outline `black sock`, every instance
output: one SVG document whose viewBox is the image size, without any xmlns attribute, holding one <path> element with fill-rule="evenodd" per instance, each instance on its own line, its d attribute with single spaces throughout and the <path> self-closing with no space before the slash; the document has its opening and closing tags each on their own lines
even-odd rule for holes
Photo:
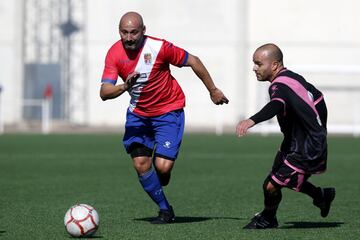
<svg viewBox="0 0 360 240">
<path fill-rule="evenodd" d="M 307 181 L 303 183 L 301 188 L 300 191 L 301 192 L 306 194 L 312 198 L 313 198 L 314 202 L 321 202 L 323 197 L 323 193 L 321 188 L 319 187 L 314 186 L 313 184 Z"/>
<path fill-rule="evenodd" d="M 261 214 L 266 218 L 269 219 L 273 219 L 276 215 L 277 210 L 282 198 L 282 194 L 281 190 L 279 190 L 275 193 L 270 194 L 269 192 L 265 191 L 264 192 L 264 209 Z"/>
</svg>

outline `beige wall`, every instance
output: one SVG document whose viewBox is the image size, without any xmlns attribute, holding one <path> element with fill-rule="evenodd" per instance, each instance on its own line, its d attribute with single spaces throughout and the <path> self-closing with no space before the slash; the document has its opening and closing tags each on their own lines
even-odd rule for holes
<svg viewBox="0 0 360 240">
<path fill-rule="evenodd" d="M 286 67 L 298 72 L 326 93 L 330 114 L 329 123 L 351 123 L 356 116 L 358 94 L 327 91 L 328 85 L 359 86 L 360 70 L 360 16 L 357 11 L 360 7 L 360 2 L 353 0 L 336 1 L 330 0 L 305 1 L 301 0 L 247 0 L 230 0 L 226 1 L 208 0 L 161 1 L 103 0 L 101 1 L 87 1 L 87 22 L 89 77 L 87 81 L 89 100 L 89 124 L 94 125 L 123 125 L 129 97 L 124 95 L 115 100 L 102 102 L 98 95 L 105 54 L 110 46 L 119 39 L 117 27 L 120 16 L 128 10 L 139 11 L 143 15 L 147 29 L 147 34 L 166 39 L 200 57 L 210 72 L 218 86 L 223 90 L 230 100 L 230 104 L 226 106 L 214 106 L 211 102 L 205 87 L 189 68 L 173 69 L 173 74 L 177 78 L 187 97 L 186 122 L 188 127 L 206 127 L 214 129 L 218 126 L 225 126 L 232 128 L 240 118 L 251 115 L 267 101 L 267 84 L 257 83 L 252 72 L 252 53 L 259 45 L 273 41 L 283 49 Z M 0 36 L 1 68 L 0 82 L 5 90 L 2 95 L 5 123 L 12 123 L 20 120 L 21 108 L 19 104 L 21 97 L 21 37 L 21 18 L 18 10 L 22 0 L 9 1 L 0 0 L 0 26 L 3 32 Z"/>
<path fill-rule="evenodd" d="M 296 71 L 322 90 L 325 95 L 328 106 L 330 131 L 334 130 L 333 125 L 353 123 L 355 120 L 360 126 L 360 94 L 359 90 L 350 92 L 346 91 L 329 90 L 329 87 L 337 86 L 355 89 L 360 87 L 360 28 L 356 27 L 360 22 L 360 16 L 358 12 L 360 5 L 359 1 L 353 0 L 337 1 L 333 0 L 329 1 L 324 0 L 310 1 L 293 1 L 279 0 L 271 1 L 253 0 L 249 2 L 248 41 L 249 45 L 248 62 L 251 63 L 252 53 L 260 44 L 271 42 L 278 44 L 283 49 L 285 65 L 290 69 Z M 267 101 L 266 84 L 257 83 L 252 73 L 248 71 L 248 78 L 249 82 L 248 89 L 248 114 L 252 113 Z"/>
<path fill-rule="evenodd" d="M 0 110 L 2 121 L 8 123 L 20 121 L 20 110 L 22 93 L 21 88 L 22 81 L 21 52 L 21 16 L 21 12 L 19 4 L 19 1 L 12 1 L 0 0 L 0 27 L 1 31 L 0 38 L 0 84 L 3 90 L 0 97 Z"/>
</svg>

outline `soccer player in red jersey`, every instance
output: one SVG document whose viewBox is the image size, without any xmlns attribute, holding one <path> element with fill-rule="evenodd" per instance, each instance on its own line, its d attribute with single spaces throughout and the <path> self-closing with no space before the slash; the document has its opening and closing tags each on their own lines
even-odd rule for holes
<svg viewBox="0 0 360 240">
<path fill-rule="evenodd" d="M 126 92 L 130 94 L 131 98 L 127 113 L 127 117 L 123 142 L 126 150 L 131 156 L 141 184 L 150 197 L 159 207 L 159 215 L 150 222 L 156 224 L 171 223 L 176 218 L 172 206 L 168 203 L 162 188 L 169 183 L 171 171 L 178 154 L 184 130 L 184 115 L 185 97 L 183 91 L 170 71 L 170 64 L 178 67 L 189 66 L 205 85 L 210 94 L 210 98 L 216 105 L 228 103 L 228 99 L 215 85 L 209 73 L 199 58 L 165 40 L 145 35 L 145 28 L 141 15 L 135 12 L 128 12 L 122 16 L 119 24 L 120 40 L 113 44 L 106 56 L 100 92 L 100 96 L 104 100 L 116 98 Z M 119 76 L 124 81 L 116 85 Z"/>
<path fill-rule="evenodd" d="M 281 189 L 285 187 L 309 195 L 313 200 L 313 204 L 321 209 L 321 217 L 327 217 L 331 204 L 335 196 L 335 188 L 324 188 L 316 187 L 308 181 L 310 175 L 325 172 L 327 160 L 327 108 L 322 93 L 301 76 L 283 67 L 283 55 L 279 47 L 273 44 L 265 44 L 257 49 L 253 55 L 254 71 L 258 81 L 267 81 L 271 83 L 269 88 L 270 102 L 263 107 L 260 111 L 248 119 L 239 122 L 237 126 L 236 131 L 239 137 L 244 136 L 248 129 L 259 123 L 276 116 L 284 138 L 273 164 L 272 170 L 263 183 L 264 201 L 264 208 L 262 212 L 257 214 L 244 228 L 255 229 L 274 228 L 278 226 L 276 215 L 277 209 L 282 197 Z"/>
</svg>

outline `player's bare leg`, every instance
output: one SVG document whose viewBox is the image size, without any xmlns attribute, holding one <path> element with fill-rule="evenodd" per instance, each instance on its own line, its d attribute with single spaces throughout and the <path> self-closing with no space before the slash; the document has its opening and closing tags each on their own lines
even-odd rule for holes
<svg viewBox="0 0 360 240">
<path fill-rule="evenodd" d="M 156 157 L 156 159 L 154 163 L 156 170 L 158 174 L 159 179 L 162 186 L 167 186 L 170 180 L 171 175 L 171 171 L 174 165 L 174 161 L 160 157 Z"/>
<path fill-rule="evenodd" d="M 140 176 L 147 172 L 151 169 L 152 163 L 151 157 L 141 156 L 137 157 L 134 157 L 133 160 L 133 165 L 139 176 Z"/>
</svg>

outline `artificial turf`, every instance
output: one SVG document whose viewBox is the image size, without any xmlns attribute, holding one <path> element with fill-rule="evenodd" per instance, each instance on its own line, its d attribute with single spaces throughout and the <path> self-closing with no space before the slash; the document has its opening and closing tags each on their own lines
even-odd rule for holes
<svg viewBox="0 0 360 240">
<path fill-rule="evenodd" d="M 262 183 L 269 170 L 281 140 L 281 136 L 249 136 L 239 139 L 232 135 L 216 136 L 208 134 L 186 134 L 184 138 L 182 148 L 173 170 L 171 182 L 164 190 L 177 215 L 175 223 L 167 225 L 151 225 L 148 220 L 157 214 L 157 208 L 143 191 L 137 179 L 131 160 L 124 150 L 121 135 L 92 134 L 76 135 L 0 135 L 0 239 L 67 239 L 71 237 L 64 230 L 63 217 L 68 208 L 76 203 L 86 203 L 96 208 L 100 216 L 100 228 L 93 238 L 112 239 L 317 239 L 358 239 L 360 232 L 360 204 L 360 138 L 329 136 L 329 148 L 328 169 L 325 174 L 312 176 L 310 180 L 316 185 L 337 187 L 337 194 L 328 218 L 321 218 L 318 209 L 312 205 L 311 198 L 284 188 L 282 202 L 278 212 L 279 228 L 270 230 L 246 230 L 242 229 L 256 212 L 262 210 Z"/>
</svg>

